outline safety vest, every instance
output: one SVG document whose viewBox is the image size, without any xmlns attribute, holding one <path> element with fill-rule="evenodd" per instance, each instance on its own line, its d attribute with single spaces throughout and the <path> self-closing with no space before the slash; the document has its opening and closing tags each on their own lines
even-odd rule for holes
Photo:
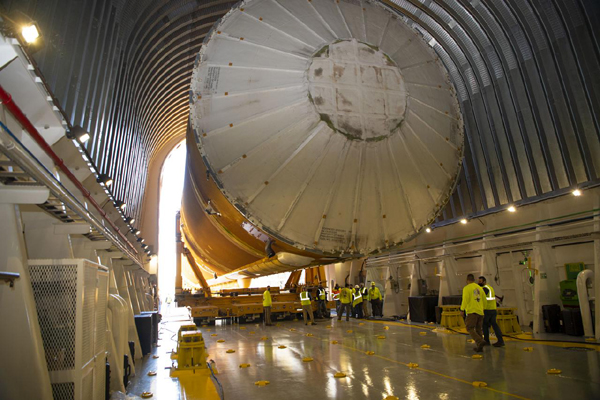
<svg viewBox="0 0 600 400">
<path fill-rule="evenodd" d="M 340 297 L 340 293 L 341 292 L 333 290 L 335 291 L 332 292 L 332 297 L 334 301 L 338 301 Z"/>
<path fill-rule="evenodd" d="M 487 302 L 484 291 L 478 284 L 474 283 L 470 283 L 463 288 L 463 292 L 462 301 L 460 309 L 466 313 L 467 315 L 472 314 L 484 315 L 483 309 Z"/>
<path fill-rule="evenodd" d="M 490 286 L 486 284 L 486 285 L 483 286 L 484 292 L 486 295 L 486 300 L 487 300 L 484 307 L 484 310 L 496 310 L 497 307 L 494 289 Z M 487 293 L 486 291 L 487 288 Z"/>
<path fill-rule="evenodd" d="M 341 291 L 340 297 L 341 303 L 346 304 L 348 304 L 352 302 L 352 293 L 350 289 L 346 288 L 342 288 Z"/>
<path fill-rule="evenodd" d="M 271 307 L 272 305 L 272 301 L 271 294 L 268 290 L 263 293 L 263 307 Z"/>
<path fill-rule="evenodd" d="M 369 289 L 369 296 L 371 300 L 376 300 L 381 299 L 381 294 L 378 288 L 379 287 L 374 286 Z"/>
<path fill-rule="evenodd" d="M 355 291 L 357 292 L 353 294 L 353 306 L 355 306 L 358 304 L 362 303 L 362 296 L 360 293 L 360 291 Z"/>
<path fill-rule="evenodd" d="M 304 291 L 303 290 L 300 294 L 301 305 L 305 306 L 306 305 L 311 305 L 311 301 L 308 292 Z"/>
<path fill-rule="evenodd" d="M 361 288 L 361 293 L 363 297 L 364 300 L 366 301 L 370 300 L 369 293 L 369 291 L 365 286 L 362 290 Z"/>
<path fill-rule="evenodd" d="M 323 289 L 318 289 L 318 299 L 321 300 L 326 300 L 326 291 Z"/>
</svg>

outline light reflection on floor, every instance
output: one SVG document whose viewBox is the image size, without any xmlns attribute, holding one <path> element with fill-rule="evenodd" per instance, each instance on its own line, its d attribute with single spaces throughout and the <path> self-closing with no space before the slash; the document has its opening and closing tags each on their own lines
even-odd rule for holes
<svg viewBox="0 0 600 400">
<path fill-rule="evenodd" d="M 322 321 L 317 326 L 308 327 L 300 322 L 279 322 L 280 326 L 266 327 L 249 323 L 243 331 L 239 325 L 224 324 L 201 329 L 212 329 L 204 335 L 210 357 L 214 359 L 220 372 L 218 377 L 224 388 L 226 400 L 252 398 L 293 400 L 342 399 L 382 399 L 390 395 L 411 399 L 500 399 L 507 398 L 534 399 L 549 398 L 594 399 L 600 398 L 600 353 L 596 351 L 572 351 L 557 347 L 511 341 L 502 349 L 486 347 L 481 360 L 471 359 L 473 345 L 467 342 L 467 337 L 456 334 L 436 333 L 429 330 L 425 336 L 418 335 L 423 330 L 389 324 L 389 330 L 383 330 L 384 324 L 370 323 L 360 326 L 353 319 L 349 322 L 331 320 L 332 329 L 324 328 L 330 321 Z M 169 378 L 167 367 L 171 364 L 167 353 L 176 345 L 171 336 L 184 321 L 180 320 L 161 324 L 161 346 L 154 351 L 161 357 L 155 360 L 147 356 L 136 367 L 140 372 L 129 387 L 129 392 L 137 395 L 146 390 L 154 392 L 154 399 L 178 399 L 178 381 Z M 488 383 L 488 389 L 475 388 L 471 384 L 474 380 Z M 561 375 L 547 375 L 546 370 L 557 367 L 563 371 Z M 267 380 L 271 383 L 263 388 L 253 385 L 257 380 Z M 146 377 L 147 370 L 157 369 L 157 377 Z M 335 372 L 345 372 L 347 378 L 334 378 Z M 417 363 L 420 368 L 412 369 L 407 367 L 407 363 Z M 524 352 L 523 347 L 535 347 L 533 352 Z M 313 357 L 313 362 L 303 362 L 302 357 Z M 249 368 L 239 369 L 241 363 L 252 364 Z M 429 344 L 431 349 L 421 349 L 422 344 Z M 237 350 L 232 354 L 226 354 L 227 349 Z M 377 335 L 385 335 L 387 339 L 377 339 Z M 365 351 L 374 351 L 375 355 L 366 355 Z M 217 339 L 225 339 L 225 343 L 217 343 Z M 305 336 L 307 332 L 314 333 L 312 337 Z M 331 344 L 331 340 L 337 340 L 340 344 Z M 217 337 L 209 336 L 216 331 Z"/>
</svg>

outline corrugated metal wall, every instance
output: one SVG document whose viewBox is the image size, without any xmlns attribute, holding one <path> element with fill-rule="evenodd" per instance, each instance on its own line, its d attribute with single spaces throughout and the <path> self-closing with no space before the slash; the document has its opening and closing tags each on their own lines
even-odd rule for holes
<svg viewBox="0 0 600 400">
<path fill-rule="evenodd" d="M 600 1 L 591 0 L 383 0 L 421 33 L 437 52 L 449 70 L 459 95 L 464 116 L 467 139 L 463 172 L 457 190 L 438 222 L 442 224 L 465 215 L 482 215 L 512 203 L 522 204 L 555 195 L 576 185 L 597 183 L 600 172 Z M 93 136 L 86 146 L 101 171 L 115 178 L 114 196 L 128 204 L 128 214 L 138 219 L 149 164 L 159 148 L 175 137 L 183 137 L 188 115 L 188 91 L 193 62 L 204 36 L 214 24 L 236 1 L 54 0 L 3 0 L 7 13 L 19 9 L 38 22 L 46 40 L 45 47 L 34 56 L 73 125 L 85 126 Z"/>
</svg>

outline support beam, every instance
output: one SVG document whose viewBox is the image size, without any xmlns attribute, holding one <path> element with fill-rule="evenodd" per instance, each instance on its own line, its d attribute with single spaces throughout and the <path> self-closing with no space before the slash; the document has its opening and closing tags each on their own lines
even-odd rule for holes
<svg viewBox="0 0 600 400">
<path fill-rule="evenodd" d="M 206 297 L 212 297 L 211 289 L 208 284 L 194 258 L 190 251 L 186 248 L 183 248 L 183 253 L 184 253 L 191 268 L 193 272 L 204 291 Z"/>
<path fill-rule="evenodd" d="M 41 186 L 0 186 L 0 204 L 42 204 L 48 200 L 50 192 L 48 188 Z"/>
</svg>

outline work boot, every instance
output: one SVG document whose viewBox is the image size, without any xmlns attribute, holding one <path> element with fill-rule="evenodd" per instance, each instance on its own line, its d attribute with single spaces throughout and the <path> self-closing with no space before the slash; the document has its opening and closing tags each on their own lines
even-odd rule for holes
<svg viewBox="0 0 600 400">
<path fill-rule="evenodd" d="M 495 347 L 504 347 L 505 345 L 505 343 L 503 342 L 497 342 L 492 345 Z"/>
<path fill-rule="evenodd" d="M 477 352 L 481 352 L 483 351 L 484 343 L 483 341 L 482 343 L 481 343 L 475 347 L 474 346 L 474 351 Z"/>
</svg>

